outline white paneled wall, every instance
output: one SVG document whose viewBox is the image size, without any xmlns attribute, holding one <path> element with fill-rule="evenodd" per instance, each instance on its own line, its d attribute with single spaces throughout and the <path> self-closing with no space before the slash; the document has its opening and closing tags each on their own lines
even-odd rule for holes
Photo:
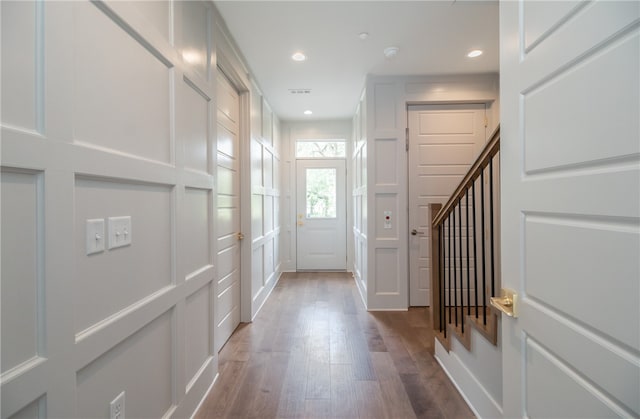
<svg viewBox="0 0 640 419">
<path fill-rule="evenodd" d="M 367 270 L 368 250 L 367 231 L 368 227 L 367 214 L 367 173 L 368 169 L 367 158 L 367 122 L 366 92 L 363 92 L 353 119 L 353 149 L 351 161 L 352 183 L 352 207 L 353 261 L 353 273 L 359 291 L 366 306 L 368 304 L 367 297 Z"/>
<path fill-rule="evenodd" d="M 408 283 L 408 230 L 407 197 L 408 182 L 406 139 L 407 117 L 408 104 L 450 103 L 487 103 L 489 118 L 487 132 L 492 132 L 498 122 L 498 75 L 442 76 L 368 76 L 363 100 L 356 118 L 361 120 L 360 136 L 364 141 L 362 165 L 369 163 L 362 173 L 369 175 L 359 184 L 366 188 L 363 193 L 367 196 L 361 207 L 362 219 L 366 221 L 366 228 L 363 238 L 367 249 L 363 249 L 361 275 L 363 279 L 360 287 L 361 291 L 366 288 L 366 300 L 369 310 L 404 310 L 409 306 Z M 396 214 L 394 228 L 384 229 L 382 219 L 386 210 Z M 354 160 L 356 180 L 359 162 Z M 357 233 L 356 238 L 356 261 L 358 257 Z M 360 149 L 356 144 L 354 158 Z M 354 187 L 354 197 L 359 189 Z"/>
<path fill-rule="evenodd" d="M 248 80 L 247 73 L 213 5 L 207 2 L 1 2 L 2 104 L 1 204 L 2 208 L 1 417 L 108 417 L 110 402 L 125 390 L 127 417 L 189 417 L 217 375 L 217 358 L 213 341 L 217 262 L 215 210 L 216 194 L 216 75 L 220 65 L 237 84 L 246 124 L 241 127 L 247 190 L 245 231 L 250 231 L 251 243 L 243 245 L 256 257 L 244 258 L 243 269 L 254 276 L 251 297 L 245 300 L 253 316 L 279 278 L 279 197 L 280 169 L 278 120 Z M 86 255 L 87 219 L 105 220 L 118 216 L 131 216 L 130 245 Z M 99 241 L 110 243 L 100 231 Z"/>
<path fill-rule="evenodd" d="M 250 126 L 251 136 L 250 145 L 251 167 L 251 299 L 251 319 L 255 316 L 278 281 L 281 270 L 280 265 L 280 246 L 281 222 L 280 217 L 281 197 L 280 190 L 281 156 L 280 123 L 277 117 L 272 111 L 256 85 L 252 83 L 250 92 L 251 122 Z"/>
</svg>

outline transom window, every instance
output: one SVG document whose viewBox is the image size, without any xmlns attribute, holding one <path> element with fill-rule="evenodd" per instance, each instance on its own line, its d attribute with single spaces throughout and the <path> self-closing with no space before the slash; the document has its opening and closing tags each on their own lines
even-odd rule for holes
<svg viewBox="0 0 640 419">
<path fill-rule="evenodd" d="M 332 140 L 296 140 L 296 158 L 346 158 L 346 140 L 334 139 Z"/>
</svg>

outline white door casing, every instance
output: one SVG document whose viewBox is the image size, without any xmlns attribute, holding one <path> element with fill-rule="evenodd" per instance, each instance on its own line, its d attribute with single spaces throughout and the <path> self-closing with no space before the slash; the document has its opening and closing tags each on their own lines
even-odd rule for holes
<svg viewBox="0 0 640 419">
<path fill-rule="evenodd" d="M 640 415 L 640 271 L 640 130 L 639 126 L 640 58 L 640 2 L 502 2 L 500 6 L 501 60 L 502 276 L 503 286 L 514 289 L 519 295 L 519 318 L 502 317 L 504 417 L 636 417 Z"/>
<path fill-rule="evenodd" d="M 297 180 L 297 210 L 296 214 L 297 234 L 297 270 L 346 270 L 346 199 L 345 160 L 324 159 L 314 160 L 304 160 L 300 159 L 296 161 Z M 307 185 L 310 173 L 315 172 L 332 179 L 331 183 L 335 182 L 335 215 L 328 217 L 315 217 L 307 207 Z"/>
<path fill-rule="evenodd" d="M 486 104 L 453 104 L 451 105 L 424 105 L 410 106 L 408 114 L 409 138 L 408 167 L 409 173 L 409 242 L 410 306 L 430 306 L 431 227 L 430 204 L 446 202 L 466 173 L 486 141 L 485 114 Z"/>
<path fill-rule="evenodd" d="M 240 321 L 240 280 L 241 276 L 240 251 L 240 163 L 239 122 L 240 118 L 239 94 L 219 70 L 217 80 L 217 193 L 218 199 L 216 213 L 218 239 L 218 264 L 217 268 L 218 276 L 216 299 L 215 351 L 219 351 L 238 325 Z"/>
</svg>

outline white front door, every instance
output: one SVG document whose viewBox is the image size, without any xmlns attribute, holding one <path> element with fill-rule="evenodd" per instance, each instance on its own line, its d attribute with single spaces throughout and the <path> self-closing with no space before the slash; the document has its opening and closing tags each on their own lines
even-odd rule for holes
<svg viewBox="0 0 640 419">
<path fill-rule="evenodd" d="M 519 293 L 519 318 L 502 317 L 504 417 L 640 417 L 640 61 L 640 2 L 526 2 L 500 2 L 501 65 L 502 271 L 503 285 Z"/>
<path fill-rule="evenodd" d="M 216 309 L 215 350 L 219 351 L 238 325 L 240 321 L 240 188 L 239 133 L 239 119 L 240 113 L 238 93 L 220 71 L 217 80 L 217 196 L 217 219 L 218 261 L 218 281 L 215 305 Z"/>
<path fill-rule="evenodd" d="M 335 160 L 323 159 L 321 160 L 296 160 L 297 173 L 297 270 L 346 270 L 346 237 L 345 160 Z"/>
<path fill-rule="evenodd" d="M 409 137 L 409 231 L 409 242 L 410 306 L 430 306 L 430 280 L 431 252 L 430 248 L 431 218 L 429 205 L 433 203 L 445 203 L 452 194 L 481 150 L 486 140 L 485 115 L 485 104 L 466 104 L 462 105 L 428 105 L 410 106 L 408 115 Z"/>
</svg>

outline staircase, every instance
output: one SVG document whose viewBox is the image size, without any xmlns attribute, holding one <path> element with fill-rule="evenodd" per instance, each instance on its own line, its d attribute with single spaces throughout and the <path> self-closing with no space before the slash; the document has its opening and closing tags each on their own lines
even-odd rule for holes
<svg viewBox="0 0 640 419">
<path fill-rule="evenodd" d="M 451 348 L 451 338 L 456 337 L 467 350 L 471 350 L 471 329 L 475 329 L 491 343 L 497 345 L 498 312 L 490 305 L 490 298 L 496 296 L 496 290 L 500 290 L 499 219 L 500 196 L 499 173 L 500 127 L 498 127 L 448 201 L 444 204 L 431 204 L 432 223 L 431 246 L 432 255 L 431 278 L 433 326 L 437 339 L 448 352 Z"/>
</svg>

